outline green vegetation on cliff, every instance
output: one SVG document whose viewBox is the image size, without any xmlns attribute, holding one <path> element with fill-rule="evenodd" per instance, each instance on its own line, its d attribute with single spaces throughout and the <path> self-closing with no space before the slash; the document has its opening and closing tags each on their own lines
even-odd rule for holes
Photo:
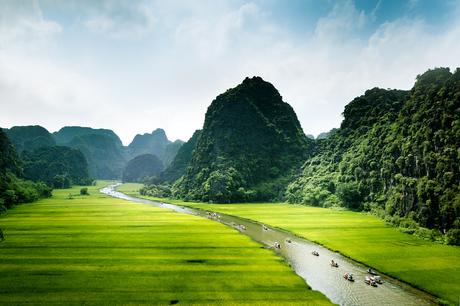
<svg viewBox="0 0 460 306">
<path fill-rule="evenodd" d="M 0 128 L 0 214 L 9 208 L 16 204 L 34 201 L 42 197 L 47 197 L 51 196 L 51 189 L 43 183 L 36 183 L 22 179 L 22 163 L 13 146 L 3 130 Z"/>
<path fill-rule="evenodd" d="M 122 148 L 116 144 L 111 137 L 100 134 L 88 134 L 74 137 L 68 146 L 78 149 L 84 154 L 88 162 L 90 174 L 96 178 L 113 179 L 119 179 L 126 163 Z"/>
<path fill-rule="evenodd" d="M 282 196 L 285 187 L 292 175 L 300 165 L 312 152 L 314 141 L 307 138 L 304 134 L 297 118 L 291 106 L 283 101 L 280 95 L 273 85 L 264 81 L 259 77 L 245 79 L 242 84 L 218 96 L 208 108 L 203 129 L 186 172 L 175 184 L 173 189 L 174 195 L 184 198 L 204 201 L 225 202 L 271 199 Z"/>
<path fill-rule="evenodd" d="M 197 144 L 199 138 L 201 134 L 201 130 L 196 130 L 190 139 L 180 147 L 174 159 L 170 165 L 165 169 L 161 175 L 161 180 L 168 183 L 172 183 L 181 177 L 185 172 L 185 170 L 189 164 L 192 158 L 193 152 Z"/>
<path fill-rule="evenodd" d="M 129 161 L 126 166 L 123 172 L 122 180 L 125 182 L 138 182 L 148 177 L 157 176 L 160 174 L 163 169 L 163 164 L 155 155 L 151 154 L 144 154 L 136 157 Z"/>
<path fill-rule="evenodd" d="M 58 131 L 53 133 L 53 137 L 58 145 L 66 145 L 70 143 L 75 137 L 80 136 L 93 134 L 106 136 L 110 138 L 114 143 L 117 147 L 122 147 L 122 143 L 120 139 L 112 130 L 106 129 L 96 129 L 88 127 L 74 126 L 65 126 Z"/>
<path fill-rule="evenodd" d="M 126 159 L 124 148 L 120 139 L 112 130 L 106 129 L 95 129 L 87 127 L 71 126 L 61 128 L 58 132 L 52 133 L 58 144 L 78 149 L 83 153 L 88 163 L 90 175 L 96 178 L 105 179 L 120 179 L 126 163 Z"/>
<path fill-rule="evenodd" d="M 339 205 L 359 210 L 371 210 L 397 225 L 407 228 L 408 232 L 415 231 L 419 226 L 438 229 L 442 233 L 447 233 L 451 243 L 459 243 L 460 223 L 460 192 L 459 188 L 460 174 L 459 168 L 460 162 L 460 69 L 453 74 L 448 69 L 438 68 L 427 72 L 417 77 L 417 81 L 410 92 L 372 88 L 346 106 L 341 127 L 329 135 L 327 139 L 318 141 L 317 154 L 304 162 L 302 173 L 287 189 L 286 198 L 291 202 L 325 206 Z"/>
<path fill-rule="evenodd" d="M 37 125 L 32 126 L 15 126 L 10 129 L 4 129 L 9 139 L 15 147 L 17 152 L 30 151 L 43 147 L 50 146 L 54 146 L 55 142 L 52 136 L 49 131 L 42 127 Z"/>
<path fill-rule="evenodd" d="M 127 150 L 128 155 L 132 158 L 144 154 L 152 154 L 158 157 L 162 162 L 167 167 L 172 161 L 183 143 L 181 140 L 176 140 L 175 142 L 171 142 L 167 137 L 165 131 L 162 129 L 155 129 L 152 133 L 138 134 L 134 137 L 133 141 L 128 145 Z"/>
<path fill-rule="evenodd" d="M 92 181 L 89 176 L 87 160 L 79 150 L 61 146 L 53 146 L 51 147 L 43 147 L 30 152 L 25 152 L 22 156 L 24 163 L 24 177 L 34 181 L 41 181 L 55 188 L 69 188 L 72 184 L 83 185 L 89 185 Z"/>
</svg>

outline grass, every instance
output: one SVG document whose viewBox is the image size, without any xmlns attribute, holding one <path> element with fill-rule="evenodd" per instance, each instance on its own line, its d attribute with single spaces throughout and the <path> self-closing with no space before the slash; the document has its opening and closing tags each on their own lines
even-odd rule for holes
<svg viewBox="0 0 460 306">
<path fill-rule="evenodd" d="M 397 228 L 391 227 L 378 218 L 367 214 L 345 211 L 286 204 L 212 204 L 194 203 L 161 199 L 167 202 L 205 209 L 254 220 L 287 230 L 300 236 L 316 242 L 387 274 L 402 280 L 454 304 L 460 300 L 460 247 L 449 246 L 427 241 L 417 237 L 400 232 Z M 139 184 L 125 184 L 119 189 L 131 194 L 138 195 Z"/>
<path fill-rule="evenodd" d="M 79 196 L 79 188 L 53 191 L 53 198 L 15 207 L 0 217 L 0 226 L 4 231 L 6 239 L 0 243 L 0 305 L 105 304 L 169 304 L 177 301 L 181 304 L 304 304 L 326 305 L 331 303 L 320 293 L 312 290 L 278 256 L 235 230 L 209 220 L 146 205 L 136 204 L 99 194 L 98 186 L 89 188 L 90 196 Z M 69 193 L 74 194 L 73 199 L 68 198 Z"/>
</svg>

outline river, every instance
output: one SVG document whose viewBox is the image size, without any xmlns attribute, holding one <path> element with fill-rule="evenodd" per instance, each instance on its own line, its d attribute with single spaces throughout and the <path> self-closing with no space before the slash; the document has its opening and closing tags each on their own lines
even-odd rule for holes
<svg viewBox="0 0 460 306">
<path fill-rule="evenodd" d="M 329 298 L 333 303 L 341 305 L 415 305 L 419 306 L 428 305 L 437 305 L 435 298 L 424 292 L 383 274 L 378 273 L 383 282 L 375 287 L 366 284 L 364 280 L 367 275 L 367 267 L 306 239 L 300 238 L 288 232 L 249 220 L 225 214 L 214 214 L 208 211 L 153 201 L 135 197 L 116 191 L 116 187 L 120 184 L 114 184 L 101 189 L 102 193 L 118 198 L 138 203 L 146 204 L 173 210 L 177 212 L 199 216 L 219 222 L 231 227 L 272 249 L 286 261 L 296 273 L 306 281 L 311 288 L 321 292 Z M 343 276 L 346 272 L 354 274 L 355 282 L 346 281 Z M 333 267 L 329 264 L 331 260 L 337 262 L 340 267 Z M 317 251 L 319 256 L 312 255 L 312 251 Z M 279 248 L 273 247 L 279 242 Z"/>
</svg>

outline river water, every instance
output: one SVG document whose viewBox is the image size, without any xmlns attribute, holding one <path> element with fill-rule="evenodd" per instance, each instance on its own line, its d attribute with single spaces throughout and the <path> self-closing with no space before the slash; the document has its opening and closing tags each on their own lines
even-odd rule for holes
<svg viewBox="0 0 460 306">
<path fill-rule="evenodd" d="M 102 193 L 118 198 L 133 202 L 157 206 L 183 213 L 204 217 L 222 223 L 235 229 L 270 248 L 283 257 L 296 273 L 305 280 L 312 289 L 322 292 L 334 303 L 342 305 L 438 305 L 434 297 L 397 280 L 379 273 L 383 283 L 373 287 L 366 284 L 364 280 L 367 275 L 367 267 L 310 241 L 298 237 L 290 233 L 253 221 L 233 216 L 222 214 L 214 214 L 208 211 L 153 201 L 134 197 L 118 192 L 115 188 L 120 184 L 114 184 L 101 189 Z M 353 274 L 355 281 L 351 282 L 344 279 L 343 275 L 348 272 Z M 339 267 L 331 267 L 330 263 L 331 259 L 338 263 Z M 312 251 L 317 251 L 319 256 L 312 255 Z M 279 242 L 279 248 L 273 247 Z"/>
</svg>

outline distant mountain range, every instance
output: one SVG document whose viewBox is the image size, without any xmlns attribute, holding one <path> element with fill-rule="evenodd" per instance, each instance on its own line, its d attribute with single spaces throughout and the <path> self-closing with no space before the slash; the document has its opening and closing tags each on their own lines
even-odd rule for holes
<svg viewBox="0 0 460 306">
<path fill-rule="evenodd" d="M 86 159 L 88 166 L 89 173 L 92 177 L 100 179 L 120 179 L 128 161 L 140 155 L 147 154 L 152 154 L 156 156 L 161 163 L 161 169 L 169 165 L 182 145 L 184 141 L 177 140 L 173 142 L 168 139 L 163 129 L 157 129 L 150 134 L 136 135 L 132 142 L 126 147 L 124 147 L 119 137 L 112 130 L 106 129 L 94 129 L 89 127 L 71 126 L 62 127 L 59 131 L 52 133 L 40 126 L 16 126 L 9 129 L 3 129 L 19 153 L 27 151 L 31 152 L 43 147 L 64 146 L 80 150 Z"/>
</svg>

